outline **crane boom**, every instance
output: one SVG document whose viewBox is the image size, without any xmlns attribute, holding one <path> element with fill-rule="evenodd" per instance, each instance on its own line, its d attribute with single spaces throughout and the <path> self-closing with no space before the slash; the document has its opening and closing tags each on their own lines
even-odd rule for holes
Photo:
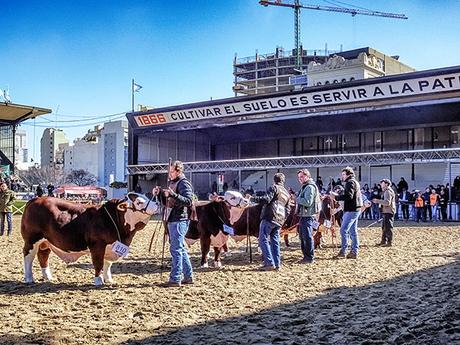
<svg viewBox="0 0 460 345">
<path fill-rule="evenodd" d="M 363 15 L 385 17 L 396 19 L 408 19 L 407 15 L 401 14 L 393 13 L 358 9 L 339 7 L 315 5 L 304 5 L 300 4 L 300 0 L 294 0 L 294 3 L 283 3 L 282 0 L 277 0 L 273 1 L 267 0 L 260 0 L 258 3 L 266 7 L 270 5 L 276 6 L 294 8 L 294 26 L 296 57 L 296 68 L 301 69 L 300 35 L 300 9 L 318 10 L 325 11 L 345 13 L 351 14 L 352 16 L 359 15 Z"/>
</svg>

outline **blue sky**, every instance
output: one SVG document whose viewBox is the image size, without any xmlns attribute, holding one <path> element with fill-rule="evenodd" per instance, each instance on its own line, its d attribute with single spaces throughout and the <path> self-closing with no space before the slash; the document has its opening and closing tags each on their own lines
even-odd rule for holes
<svg viewBox="0 0 460 345">
<path fill-rule="evenodd" d="M 278 45 L 290 50 L 294 47 L 293 26 L 293 10 L 286 8 L 260 6 L 258 0 L 132 1 L 22 1 L 0 0 L 0 20 L 2 33 L 0 40 L 0 90 L 9 87 L 11 99 L 15 103 L 51 108 L 54 113 L 37 119 L 28 121 L 20 127 L 27 130 L 30 156 L 37 160 L 39 155 L 39 141 L 45 126 L 63 128 L 70 140 L 81 136 L 96 123 L 109 119 L 108 115 L 129 111 L 131 107 L 131 78 L 144 87 L 136 96 L 136 103 L 158 107 L 232 96 L 232 64 L 235 53 L 240 57 L 255 55 L 256 48 L 260 54 L 273 52 Z M 304 10 L 301 15 L 302 42 L 305 49 L 324 49 L 326 43 L 329 50 L 347 50 L 366 46 L 370 46 L 388 55 L 399 55 L 401 61 L 419 70 L 458 65 L 460 61 L 460 1 L 439 1 L 391 0 L 355 1 L 349 0 L 344 7 L 358 6 L 373 10 L 406 14 L 410 19 L 400 20 L 367 16 L 354 16 L 331 12 Z M 308 0 L 303 3 L 331 6 L 338 5 L 338 1 Z"/>
</svg>

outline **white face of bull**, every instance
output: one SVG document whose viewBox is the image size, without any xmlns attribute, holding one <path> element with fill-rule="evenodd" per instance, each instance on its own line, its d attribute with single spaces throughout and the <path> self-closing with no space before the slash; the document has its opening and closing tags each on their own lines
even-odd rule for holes
<svg viewBox="0 0 460 345">
<path fill-rule="evenodd" d="M 241 193 L 234 191 L 227 191 L 224 196 L 225 201 L 230 205 L 230 224 L 232 225 L 239 220 L 243 213 L 244 209 L 250 205 L 250 200 L 243 197 Z"/>
<path fill-rule="evenodd" d="M 232 207 L 239 207 L 243 208 L 249 206 L 250 204 L 250 200 L 243 197 L 243 196 L 240 192 L 234 191 L 226 191 L 224 197 L 225 201 Z"/>
<path fill-rule="evenodd" d="M 150 200 L 144 195 L 132 192 L 127 194 L 128 198 L 128 202 L 131 206 L 127 208 L 124 218 L 125 218 L 125 224 L 129 224 L 131 231 L 135 229 L 135 225 L 140 222 L 147 223 L 152 215 L 158 213 L 159 209 L 159 204 L 152 200 Z"/>
</svg>

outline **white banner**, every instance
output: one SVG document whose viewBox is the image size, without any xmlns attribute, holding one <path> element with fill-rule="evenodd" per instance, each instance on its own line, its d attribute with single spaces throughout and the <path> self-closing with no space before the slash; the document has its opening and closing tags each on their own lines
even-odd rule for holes
<svg viewBox="0 0 460 345">
<path fill-rule="evenodd" d="M 134 116 L 136 122 L 139 127 L 144 127 L 191 121 L 196 121 L 233 116 L 245 116 L 263 113 L 280 112 L 291 110 L 343 104 L 402 97 L 434 93 L 440 93 L 460 90 L 460 73 L 442 75 L 380 83 L 313 92 L 308 92 L 277 97 L 265 98 L 249 101 L 244 101 L 201 107 L 195 107 L 167 112 L 153 112 L 149 114 Z"/>
</svg>

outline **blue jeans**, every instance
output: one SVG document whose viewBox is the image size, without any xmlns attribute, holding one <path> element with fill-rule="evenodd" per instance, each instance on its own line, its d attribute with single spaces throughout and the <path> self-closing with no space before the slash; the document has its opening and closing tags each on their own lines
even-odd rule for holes
<svg viewBox="0 0 460 345">
<path fill-rule="evenodd" d="M 172 258 L 172 266 L 169 281 L 174 282 L 180 282 L 182 278 L 182 273 L 184 274 L 184 278 L 192 278 L 193 272 L 189 255 L 185 247 L 185 235 L 188 229 L 189 221 L 187 220 L 183 220 L 185 221 L 171 222 L 168 223 L 168 227 L 170 242 L 170 251 Z"/>
<path fill-rule="evenodd" d="M 281 258 L 280 251 L 280 238 L 279 236 L 280 226 L 276 224 L 266 220 L 262 220 L 260 224 L 259 233 L 259 245 L 261 249 L 264 262 L 264 266 L 271 266 L 280 267 Z"/>
<path fill-rule="evenodd" d="M 3 235 L 4 233 L 4 226 L 5 216 L 7 220 L 8 231 L 7 229 L 7 235 L 10 236 L 12 231 L 12 212 L 1 212 L 0 227 L 0 235 Z"/>
<path fill-rule="evenodd" d="M 358 221 L 360 213 L 359 211 L 353 212 L 348 211 L 344 212 L 341 229 L 340 228 L 341 238 L 341 252 L 345 254 L 348 244 L 348 236 L 351 240 L 351 252 L 357 254 L 359 246 L 358 229 Z"/>
<path fill-rule="evenodd" d="M 303 256 L 303 260 L 310 262 L 314 260 L 314 251 L 313 230 L 312 226 L 313 222 L 313 217 L 301 217 L 299 223 L 299 234 L 302 252 Z"/>
</svg>

